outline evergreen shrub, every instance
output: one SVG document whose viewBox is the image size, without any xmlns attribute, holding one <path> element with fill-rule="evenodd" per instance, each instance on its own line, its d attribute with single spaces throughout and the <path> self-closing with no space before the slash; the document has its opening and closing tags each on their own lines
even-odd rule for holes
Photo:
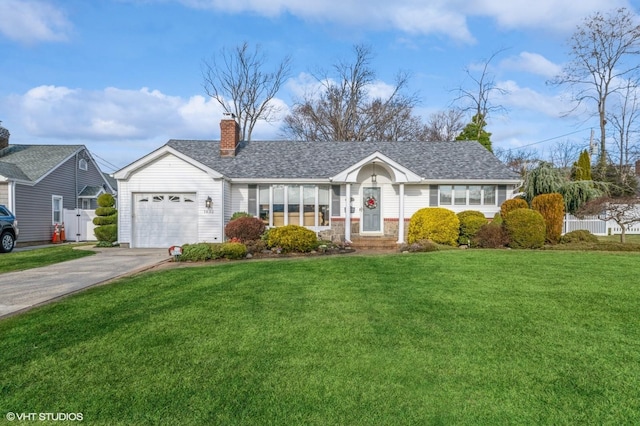
<svg viewBox="0 0 640 426">
<path fill-rule="evenodd" d="M 212 259 L 212 250 L 210 244 L 206 243 L 196 243 L 194 244 L 184 244 L 182 247 L 182 253 L 179 258 L 180 261 L 204 261 Z"/>
<path fill-rule="evenodd" d="M 456 246 L 458 241 L 460 226 L 460 221 L 454 212 L 445 208 L 435 207 L 421 209 L 415 212 L 411 217 L 408 228 L 408 243 L 411 244 L 423 240 L 430 240 L 435 243 Z"/>
<path fill-rule="evenodd" d="M 533 249 L 543 247 L 545 242 L 546 228 L 544 218 L 539 212 L 526 208 L 522 208 L 511 211 L 503 217 L 504 221 L 504 225 L 509 238 L 509 247 L 519 249 Z"/>
<path fill-rule="evenodd" d="M 214 259 L 222 258 L 229 259 L 242 259 L 246 256 L 247 252 L 247 248 L 244 244 L 237 242 L 224 242 L 226 243 L 213 244 L 211 245 L 212 257 Z"/>
<path fill-rule="evenodd" d="M 98 207 L 95 212 L 97 216 L 93 219 L 93 223 L 97 226 L 94 229 L 94 234 L 99 242 L 98 245 L 103 246 L 111 246 L 118 238 L 117 222 L 118 220 L 117 209 L 114 208 L 115 202 L 113 195 L 106 193 L 101 195 L 97 199 Z"/>
<path fill-rule="evenodd" d="M 538 211 L 544 218 L 546 229 L 546 234 L 545 238 L 547 243 L 556 244 L 559 242 L 562 232 L 564 221 L 565 210 L 564 207 L 564 200 L 561 194 L 557 193 L 552 193 L 548 194 L 540 194 L 533 198 L 531 205 L 533 210 Z"/>
<path fill-rule="evenodd" d="M 516 198 L 512 199 L 505 200 L 501 205 L 500 210 L 500 215 L 504 220 L 505 215 L 511 211 L 522 208 L 526 209 L 529 208 L 527 201 L 521 198 Z"/>
<path fill-rule="evenodd" d="M 474 246 L 473 239 L 480 228 L 484 225 L 488 223 L 488 221 L 484 214 L 478 211 L 468 210 L 469 211 L 464 211 L 457 214 L 460 223 L 459 234 L 459 238 L 458 240 L 459 244 L 468 244 Z"/>
<path fill-rule="evenodd" d="M 315 249 L 318 243 L 316 233 L 304 227 L 297 225 L 287 225 L 281 227 L 271 228 L 267 236 L 267 246 L 270 248 L 279 248 L 284 252 L 309 252 Z"/>
<path fill-rule="evenodd" d="M 587 230 L 576 230 L 569 232 L 564 235 L 560 238 L 560 243 L 564 244 L 584 242 L 591 243 L 598 243 L 599 241 L 597 237 Z"/>
<path fill-rule="evenodd" d="M 232 221 L 239 218 L 246 217 L 253 217 L 252 215 L 246 212 L 234 212 L 229 220 Z"/>
</svg>

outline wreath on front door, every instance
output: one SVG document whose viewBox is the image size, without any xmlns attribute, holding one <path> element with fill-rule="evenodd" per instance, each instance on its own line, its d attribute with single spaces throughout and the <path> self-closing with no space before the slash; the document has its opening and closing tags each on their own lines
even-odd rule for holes
<svg viewBox="0 0 640 426">
<path fill-rule="evenodd" d="M 375 197 L 371 196 L 370 196 L 366 198 L 365 202 L 365 206 L 369 209 L 373 209 L 377 208 L 378 203 Z"/>
</svg>

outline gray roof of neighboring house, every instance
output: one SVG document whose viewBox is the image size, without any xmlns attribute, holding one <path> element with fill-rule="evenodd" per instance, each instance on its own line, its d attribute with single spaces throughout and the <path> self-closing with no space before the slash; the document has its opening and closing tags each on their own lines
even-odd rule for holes
<svg viewBox="0 0 640 426">
<path fill-rule="evenodd" d="M 107 173 L 102 172 L 104 178 L 111 187 L 113 190 L 117 191 L 117 181 L 114 177 Z"/>
<path fill-rule="evenodd" d="M 219 141 L 170 140 L 167 145 L 229 178 L 279 178 L 284 179 L 307 178 L 329 178 L 341 172 L 374 153 L 379 152 L 426 179 L 441 180 L 445 179 L 458 180 L 492 179 L 499 180 L 517 180 L 520 176 L 510 170 L 492 154 L 476 141 L 460 142 L 311 142 L 289 141 L 262 141 L 240 142 L 235 157 L 221 157 L 219 153 Z"/>
<path fill-rule="evenodd" d="M 77 197 L 83 197 L 94 198 L 98 196 L 102 192 L 106 192 L 104 186 L 85 186 L 80 192 Z"/>
<path fill-rule="evenodd" d="M 79 150 L 86 148 L 82 145 L 10 145 L 0 151 L 0 175 L 4 176 L 11 179 L 23 180 L 35 182 L 45 175 Z"/>
</svg>

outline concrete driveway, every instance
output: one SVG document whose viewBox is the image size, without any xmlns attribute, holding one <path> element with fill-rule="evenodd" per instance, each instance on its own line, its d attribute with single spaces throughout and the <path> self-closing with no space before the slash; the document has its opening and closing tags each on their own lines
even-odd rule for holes
<svg viewBox="0 0 640 426">
<path fill-rule="evenodd" d="M 18 313 L 85 288 L 100 284 L 121 277 L 141 272 L 168 261 L 171 259 L 166 249 L 156 249 L 94 248 L 84 247 L 97 252 L 95 255 L 30 270 L 0 274 L 0 318 Z"/>
</svg>

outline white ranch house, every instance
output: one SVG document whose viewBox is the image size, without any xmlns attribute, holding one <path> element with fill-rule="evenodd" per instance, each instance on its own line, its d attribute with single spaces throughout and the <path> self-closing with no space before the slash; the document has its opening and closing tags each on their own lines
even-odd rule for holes
<svg viewBox="0 0 640 426">
<path fill-rule="evenodd" d="M 262 219 L 271 227 L 292 224 L 304 226 L 317 232 L 321 238 L 350 242 L 355 238 L 392 237 L 399 244 L 405 242 L 409 218 L 419 209 L 431 206 L 445 207 L 455 212 L 477 209 L 492 219 L 503 201 L 513 197 L 521 182 L 519 176 L 506 168 L 496 157 L 475 141 L 465 142 L 367 142 L 239 141 L 239 127 L 233 118 L 225 118 L 221 122 L 221 141 L 173 140 L 115 173 L 118 182 L 119 242 L 124 247 L 167 247 L 188 243 L 225 241 L 224 228 L 234 212 L 247 212 Z"/>
</svg>

